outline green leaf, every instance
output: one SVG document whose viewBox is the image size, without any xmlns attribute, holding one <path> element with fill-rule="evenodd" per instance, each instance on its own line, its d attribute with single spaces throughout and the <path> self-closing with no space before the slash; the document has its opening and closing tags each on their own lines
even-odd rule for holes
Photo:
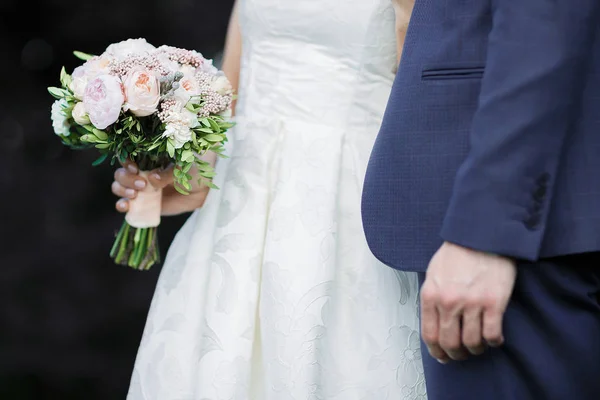
<svg viewBox="0 0 600 400">
<path fill-rule="evenodd" d="M 193 163 L 189 163 L 187 164 L 183 167 L 182 171 L 185 173 L 189 172 L 193 165 Z"/>
<path fill-rule="evenodd" d="M 173 144 L 171 140 L 168 140 L 167 143 L 167 151 L 170 157 L 173 158 L 175 157 L 175 149 Z"/>
<path fill-rule="evenodd" d="M 91 164 L 94 166 L 97 166 L 101 164 L 107 159 L 108 155 L 108 153 L 104 153 L 106 154 L 103 154 Z"/>
<path fill-rule="evenodd" d="M 61 99 L 69 95 L 69 93 L 63 89 L 58 88 L 54 87 L 50 87 L 47 89 L 50 94 L 57 99 Z"/>
<path fill-rule="evenodd" d="M 87 134 L 82 136 L 81 135 L 80 140 L 83 142 L 92 143 L 96 143 L 98 140 L 95 136 L 90 134 Z"/>
<path fill-rule="evenodd" d="M 219 190 L 219 187 L 210 181 L 207 181 L 205 182 L 206 186 L 207 186 L 212 189 Z"/>
<path fill-rule="evenodd" d="M 73 53 L 75 57 L 79 58 L 81 60 L 86 61 L 94 57 L 94 55 L 87 54 L 79 51 L 74 51 Z"/>
<path fill-rule="evenodd" d="M 148 148 L 147 151 L 151 151 L 161 146 L 162 143 L 161 142 L 157 142 L 155 143 Z"/>
<path fill-rule="evenodd" d="M 214 131 L 210 128 L 196 128 L 195 130 L 199 132 L 210 134 L 214 133 L 212 132 Z"/>
<path fill-rule="evenodd" d="M 69 74 L 68 75 L 63 65 L 60 74 L 60 80 L 62 85 L 65 89 L 68 88 L 72 80 L 71 76 Z"/>
<path fill-rule="evenodd" d="M 178 192 L 183 195 L 187 195 L 186 196 L 190 194 L 188 191 L 186 191 L 178 185 L 176 184 L 175 183 L 174 187 L 176 190 Z"/>
<path fill-rule="evenodd" d="M 220 133 L 221 131 L 221 130 L 218 124 L 213 120 L 209 118 L 208 120 L 212 129 L 217 133 Z"/>
<path fill-rule="evenodd" d="M 191 132 L 192 142 L 195 147 L 198 147 L 198 144 L 196 132 L 192 130 Z"/>
<path fill-rule="evenodd" d="M 235 124 L 233 123 L 224 122 L 219 124 L 222 129 L 226 130 L 231 128 L 235 126 Z"/>
<path fill-rule="evenodd" d="M 190 102 L 187 103 L 185 107 L 186 109 L 193 113 L 197 113 L 200 109 L 201 107 L 200 105 L 190 101 Z"/>
<path fill-rule="evenodd" d="M 200 175 L 206 178 L 212 178 L 216 176 L 216 172 L 212 171 L 205 171 Z"/>
<path fill-rule="evenodd" d="M 219 142 L 224 139 L 222 135 L 214 134 L 209 134 L 203 137 L 203 139 L 210 142 Z"/>
<path fill-rule="evenodd" d="M 93 132 L 95 136 L 99 138 L 99 139 L 104 141 L 108 139 L 108 136 L 104 131 L 96 129 L 93 129 Z"/>
<path fill-rule="evenodd" d="M 182 150 L 181 157 L 182 161 L 187 162 L 194 162 L 192 161 L 196 158 L 191 150 L 184 150 L 183 152 Z"/>
<path fill-rule="evenodd" d="M 206 127 L 210 127 L 211 126 L 209 122 L 208 118 L 204 118 L 199 121 Z"/>
<path fill-rule="evenodd" d="M 98 145 L 97 143 L 95 147 L 99 149 L 107 149 L 112 145 L 108 143 L 99 143 Z"/>
</svg>

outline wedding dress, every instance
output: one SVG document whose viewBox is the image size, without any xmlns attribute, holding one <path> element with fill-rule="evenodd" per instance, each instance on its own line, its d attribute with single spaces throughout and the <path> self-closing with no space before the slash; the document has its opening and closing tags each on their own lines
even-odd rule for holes
<svg viewBox="0 0 600 400">
<path fill-rule="evenodd" d="M 131 381 L 128 400 L 394 400 L 426 399 L 418 329 L 418 283 L 415 274 L 395 271 L 379 263 L 369 251 L 361 226 L 360 195 L 368 158 L 380 124 L 392 84 L 396 60 L 395 18 L 390 0 L 241 0 L 240 9 L 243 49 L 236 127 L 231 131 L 227 151 L 230 158 L 218 160 L 216 183 L 221 190 L 211 190 L 203 208 L 196 211 L 177 235 L 166 258 L 150 310 Z"/>
</svg>

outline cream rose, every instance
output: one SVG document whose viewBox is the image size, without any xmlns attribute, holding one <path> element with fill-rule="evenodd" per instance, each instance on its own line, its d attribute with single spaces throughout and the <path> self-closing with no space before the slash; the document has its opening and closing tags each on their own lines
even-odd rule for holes
<svg viewBox="0 0 600 400">
<path fill-rule="evenodd" d="M 131 39 L 113 44 L 107 47 L 105 53 L 110 55 L 120 60 L 124 59 L 130 55 L 141 55 L 152 52 L 157 49 L 153 45 L 149 44 L 145 39 Z"/>
<path fill-rule="evenodd" d="M 231 84 L 225 75 L 220 75 L 212 82 L 211 86 L 213 90 L 214 90 L 221 95 L 228 95 L 232 93 L 233 89 Z"/>
<path fill-rule="evenodd" d="M 124 82 L 124 86 L 126 102 L 124 109 L 139 117 L 148 116 L 156 112 L 160 99 L 160 83 L 158 78 L 150 72 L 144 69 L 138 68 L 130 71 L 125 78 Z"/>
<path fill-rule="evenodd" d="M 77 124 L 82 125 L 86 125 L 90 123 L 90 119 L 83 102 L 78 102 L 73 109 L 72 114 L 73 119 Z"/>
<path fill-rule="evenodd" d="M 89 82 L 86 88 L 83 101 L 86 110 L 93 125 L 99 129 L 104 129 L 118 120 L 122 106 L 124 102 L 124 97 L 121 82 L 117 77 L 110 75 L 101 75 Z"/>
</svg>

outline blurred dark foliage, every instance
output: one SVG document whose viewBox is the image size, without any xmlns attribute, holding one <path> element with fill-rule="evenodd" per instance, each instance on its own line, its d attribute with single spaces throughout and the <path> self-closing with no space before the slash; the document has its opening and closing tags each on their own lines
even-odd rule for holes
<svg viewBox="0 0 600 400">
<path fill-rule="evenodd" d="M 51 98 L 46 91 L 47 86 L 57 85 L 62 64 L 70 71 L 79 63 L 70 53 L 75 50 L 98 54 L 110 43 L 130 38 L 144 37 L 154 45 L 166 44 L 198 50 L 210 58 L 222 50 L 232 0 L 83 0 L 70 2 L 55 0 L 0 0 L 0 185 L 0 399 L 30 400 L 61 399 L 109 400 L 125 398 L 132 367 L 160 266 L 148 272 L 138 272 L 111 264 L 107 252 L 122 218 L 113 209 L 115 199 L 110 192 L 113 170 L 109 165 L 93 168 L 90 163 L 96 158 L 94 152 L 73 152 L 63 147 L 53 133 L 49 118 Z M 160 240 L 163 254 L 186 216 L 162 220 Z"/>
</svg>

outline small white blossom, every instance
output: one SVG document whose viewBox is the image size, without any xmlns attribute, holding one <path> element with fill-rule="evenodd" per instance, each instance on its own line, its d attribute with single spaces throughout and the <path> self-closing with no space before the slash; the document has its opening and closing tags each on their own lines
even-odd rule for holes
<svg viewBox="0 0 600 400">
<path fill-rule="evenodd" d="M 178 149 L 184 146 L 188 142 L 192 141 L 192 132 L 190 128 L 186 125 L 181 123 L 176 122 L 174 123 L 168 123 L 163 134 L 163 137 L 167 137 L 173 140 L 175 149 Z"/>
<path fill-rule="evenodd" d="M 64 136 L 69 136 L 70 132 L 70 125 L 65 110 L 69 105 L 65 99 L 61 99 L 56 101 L 52 104 L 51 113 L 51 118 L 54 131 L 57 135 Z"/>
</svg>

